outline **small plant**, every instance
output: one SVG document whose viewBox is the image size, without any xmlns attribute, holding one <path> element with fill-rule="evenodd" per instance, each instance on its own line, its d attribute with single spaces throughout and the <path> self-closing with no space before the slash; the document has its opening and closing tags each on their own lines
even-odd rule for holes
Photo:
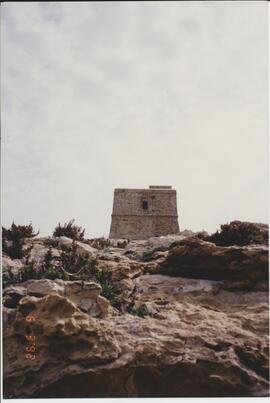
<svg viewBox="0 0 270 403">
<path fill-rule="evenodd" d="M 102 281 L 104 282 L 99 282 L 102 288 L 101 295 L 110 301 L 111 305 L 117 308 L 119 307 L 118 295 L 117 294 L 115 288 L 112 284 L 107 281 Z"/>
<path fill-rule="evenodd" d="M 115 308 L 119 308 L 119 299 L 117 290 L 115 286 L 111 282 L 109 273 L 105 272 L 101 269 L 97 267 L 96 262 L 94 259 L 93 261 L 90 272 L 89 271 L 91 280 L 99 284 L 102 288 L 101 295 L 110 301 L 111 305 L 115 307 Z"/>
<path fill-rule="evenodd" d="M 60 266 L 66 271 L 71 273 L 75 273 L 89 265 L 89 255 L 85 254 L 84 255 L 80 254 L 78 254 L 77 250 L 77 246 L 75 240 L 73 240 L 72 244 L 62 250 L 61 254 L 60 255 Z"/>
<path fill-rule="evenodd" d="M 59 240 L 52 238 L 48 238 L 44 240 L 44 245 L 48 247 L 50 247 L 57 248 L 59 244 Z"/>
<path fill-rule="evenodd" d="M 20 279 L 22 282 L 26 281 L 30 279 L 38 279 L 40 278 L 39 273 L 36 269 L 34 262 L 30 261 L 21 269 L 20 274 Z"/>
<path fill-rule="evenodd" d="M 77 281 L 78 280 L 84 281 L 88 281 L 90 280 L 89 275 L 89 274 L 81 272 L 76 276 Z"/>
<path fill-rule="evenodd" d="M 10 271 L 8 275 L 4 273 L 3 275 L 2 273 L 2 285 L 4 289 L 7 285 L 14 284 L 18 283 L 18 279 L 14 276 L 13 275 Z"/>
<path fill-rule="evenodd" d="M 54 230 L 53 235 L 55 237 L 65 236 L 74 240 L 80 241 L 84 241 L 84 237 L 85 229 L 74 224 L 75 220 L 73 219 L 63 225 L 62 226 L 59 222 L 58 225 Z"/>
<path fill-rule="evenodd" d="M 67 274 L 60 269 L 54 266 L 52 266 L 47 269 L 47 271 L 46 269 L 42 275 L 42 278 L 51 279 L 51 280 L 60 279 L 67 281 L 69 278 Z"/>
<path fill-rule="evenodd" d="M 129 313 L 133 315 L 141 317 L 145 317 L 145 316 L 149 315 L 147 308 L 144 306 L 134 307 L 134 306 L 130 309 Z"/>
<path fill-rule="evenodd" d="M 2 248 L 3 252 L 7 254 L 12 259 L 21 259 L 28 254 L 31 247 L 27 249 L 23 249 L 24 239 L 27 238 L 32 238 L 38 235 L 39 233 L 38 231 L 36 234 L 31 223 L 28 225 L 17 225 L 13 222 L 9 229 L 2 227 Z"/>
<path fill-rule="evenodd" d="M 52 254 L 52 250 L 51 246 L 50 246 L 46 254 L 45 253 L 44 262 L 44 267 L 47 271 L 51 266 L 53 257 Z"/>
</svg>

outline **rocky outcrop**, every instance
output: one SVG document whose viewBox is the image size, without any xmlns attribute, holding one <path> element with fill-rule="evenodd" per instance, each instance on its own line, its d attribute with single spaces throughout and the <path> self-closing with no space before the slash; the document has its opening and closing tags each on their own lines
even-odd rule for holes
<svg viewBox="0 0 270 403">
<path fill-rule="evenodd" d="M 90 256 L 94 254 L 98 250 L 89 245 L 85 243 L 79 241 L 75 241 L 75 243 L 78 254 L 84 255 L 88 255 Z M 63 236 L 59 237 L 54 238 L 57 243 L 58 241 L 58 246 L 66 248 L 71 248 L 73 244 L 73 240 L 67 237 Z"/>
<path fill-rule="evenodd" d="M 152 257 L 155 252 L 163 252 L 168 250 L 173 243 L 174 243 L 196 234 L 191 231 L 186 230 L 174 235 L 170 235 L 158 237 L 153 237 L 146 240 L 134 241 L 130 241 L 123 251 L 124 255 L 128 257 L 133 260 L 140 261 L 149 261 Z"/>
<path fill-rule="evenodd" d="M 104 277 L 108 279 L 108 281 L 112 286 L 117 296 L 117 301 L 116 305 L 121 312 L 125 312 L 131 303 L 133 298 L 135 287 L 134 279 L 141 275 L 144 269 L 144 265 L 140 262 L 132 261 L 127 258 L 123 256 L 119 257 L 117 261 L 113 260 L 108 260 L 105 254 L 106 258 L 104 261 L 103 256 L 100 256 L 100 260 L 98 260 L 97 269 L 102 272 Z"/>
<path fill-rule="evenodd" d="M 221 247 L 209 242 L 204 241 L 194 237 L 190 237 L 178 242 L 171 249 L 168 255 L 165 259 L 155 271 L 158 273 L 191 278 L 197 278 L 213 280 L 225 280 L 230 283 L 234 283 L 238 282 L 239 288 L 243 287 L 252 289 L 262 282 L 268 285 L 268 247 L 261 245 L 252 245 L 240 247 L 239 246 Z"/>
<path fill-rule="evenodd" d="M 104 298 L 100 295 L 101 291 L 101 286 L 93 282 L 56 280 L 40 279 L 42 280 L 32 280 L 19 284 L 6 287 L 3 294 L 3 305 L 8 308 L 14 308 L 23 296 L 27 295 L 32 297 L 32 296 L 40 298 L 50 294 L 57 294 L 60 296 L 64 296 L 76 305 L 81 311 L 86 313 L 92 317 L 104 317 L 109 314 L 113 314 L 114 310 L 111 306 L 107 299 Z"/>
<path fill-rule="evenodd" d="M 34 261 L 37 265 L 43 263 L 45 259 L 45 257 L 48 252 L 49 248 L 46 244 L 44 246 L 44 243 L 38 240 L 28 240 L 28 242 L 26 242 L 26 248 L 30 243 L 31 247 L 31 248 L 27 257 L 28 261 Z M 61 255 L 60 254 L 59 250 L 55 248 L 51 248 L 52 257 L 58 257 Z"/>
<path fill-rule="evenodd" d="M 116 360 L 121 351 L 116 340 L 108 326 L 84 313 L 68 298 L 55 294 L 49 294 L 41 298 L 30 296 L 23 297 L 19 302 L 16 309 L 4 309 L 5 328 L 3 345 L 4 349 L 5 397 L 28 397 L 33 396 L 41 390 L 58 381 L 64 379 L 65 375 L 75 373 L 79 363 L 81 367 L 94 367 Z M 26 335 L 33 337 L 30 341 L 34 340 L 34 349 L 30 350 L 33 343 L 27 340 Z M 27 320 L 28 315 L 35 320 L 30 324 Z"/>
<path fill-rule="evenodd" d="M 91 256 L 95 254 L 97 250 L 86 243 L 78 241 L 74 241 L 70 238 L 63 236 L 59 237 L 53 237 L 35 238 L 25 239 L 24 242 L 23 249 L 25 250 L 29 249 L 29 252 L 27 256 L 27 261 L 33 261 L 37 264 L 43 263 L 46 255 L 50 249 L 53 258 L 59 258 L 62 251 L 71 251 L 74 246 L 78 255 L 87 256 Z"/>
<path fill-rule="evenodd" d="M 61 282 L 52 293 L 42 295 L 50 284 L 27 283 L 25 292 L 12 308 L 4 307 L 4 387 L 5 397 L 13 398 L 34 397 L 42 398 L 55 397 L 137 397 L 264 396 L 268 395 L 268 337 L 268 308 L 265 302 L 231 303 L 229 297 L 226 302 L 216 299 L 217 283 L 213 281 L 175 278 L 158 275 L 145 275 L 136 279 L 136 293 L 135 306 L 140 307 L 144 304 L 149 309 L 143 318 L 129 313 L 107 316 L 98 320 L 85 312 L 67 296 L 61 295 Z M 35 358 L 31 361 L 26 358 L 26 348 L 30 346 L 25 336 L 30 333 L 35 336 L 36 343 Z M 29 324 L 25 318 L 30 315 L 36 319 Z"/>
<path fill-rule="evenodd" d="M 265 245 L 232 246 L 224 247 L 202 240 L 205 235 L 194 234 L 186 231 L 176 235 L 140 241 L 105 243 L 102 250 L 102 239 L 96 243 L 97 249 L 86 243 L 77 243 L 76 249 L 70 239 L 64 237 L 29 240 L 25 242 L 29 254 L 28 258 L 38 268 L 43 266 L 48 249 L 52 254 L 50 265 L 60 264 L 63 258 L 69 258 L 70 281 L 44 278 L 11 284 L 3 289 L 3 315 L 4 397 L 9 398 L 171 397 L 244 397 L 269 396 L 268 360 L 269 352 L 268 321 L 268 249 Z M 12 260 L 5 256 L 3 264 L 6 274 L 13 270 L 15 275 L 21 270 L 25 260 Z M 79 267 L 80 263 L 85 267 L 83 272 Z"/>
</svg>

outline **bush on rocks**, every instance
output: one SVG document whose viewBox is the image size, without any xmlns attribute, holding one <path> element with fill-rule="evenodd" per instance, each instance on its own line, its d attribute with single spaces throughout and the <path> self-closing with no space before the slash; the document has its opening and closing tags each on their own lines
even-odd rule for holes
<svg viewBox="0 0 270 403">
<path fill-rule="evenodd" d="M 17 225 L 13 222 L 9 229 L 2 227 L 2 248 L 3 252 L 7 254 L 11 259 L 21 259 L 27 255 L 31 247 L 27 249 L 23 249 L 24 239 L 27 238 L 32 238 L 38 235 L 40 232 L 35 232 L 31 223 L 28 225 Z"/>
<path fill-rule="evenodd" d="M 65 236 L 74 240 L 80 241 L 84 241 L 84 237 L 85 229 L 74 224 L 75 220 L 73 219 L 63 225 L 62 226 L 59 222 L 58 225 L 54 230 L 53 235 L 55 237 Z"/>
<path fill-rule="evenodd" d="M 259 224 L 247 222 L 235 221 L 230 222 L 232 223 L 221 225 L 221 230 L 203 239 L 207 241 L 215 243 L 216 245 L 225 246 L 230 246 L 234 245 L 243 246 L 251 244 L 261 244 L 268 245 L 268 225 L 264 224 Z"/>
</svg>

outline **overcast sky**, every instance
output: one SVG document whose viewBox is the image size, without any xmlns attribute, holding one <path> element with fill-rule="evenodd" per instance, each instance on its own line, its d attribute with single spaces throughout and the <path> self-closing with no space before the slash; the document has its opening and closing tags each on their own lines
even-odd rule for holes
<svg viewBox="0 0 270 403">
<path fill-rule="evenodd" d="M 68 2 L 2 3 L 2 225 L 33 223 L 35 229 L 40 229 L 42 235 L 50 235 L 56 224 L 73 218 L 86 229 L 86 236 L 108 236 L 111 217 L 114 187 L 146 188 L 150 185 L 172 185 L 177 191 L 180 229 L 216 231 L 220 224 L 236 219 L 263 222 L 268 220 L 267 163 L 267 1 L 189 1 L 185 2 Z"/>
</svg>

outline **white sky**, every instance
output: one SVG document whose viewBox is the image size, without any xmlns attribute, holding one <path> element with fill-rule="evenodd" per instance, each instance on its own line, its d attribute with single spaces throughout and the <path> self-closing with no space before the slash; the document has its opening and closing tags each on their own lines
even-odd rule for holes
<svg viewBox="0 0 270 403">
<path fill-rule="evenodd" d="M 267 1 L 187 1 L 183 2 L 86 2 L 2 3 L 2 224 L 9 227 L 13 220 L 19 224 L 33 223 L 35 229 L 40 229 L 42 235 L 50 235 L 57 224 L 75 218 L 77 223 L 86 228 L 88 237 L 108 235 L 112 209 L 113 189 L 117 187 L 142 188 L 152 185 L 171 185 L 177 190 L 180 228 L 213 232 L 223 223 L 236 219 L 267 223 L 268 215 L 267 59 Z"/>
</svg>

